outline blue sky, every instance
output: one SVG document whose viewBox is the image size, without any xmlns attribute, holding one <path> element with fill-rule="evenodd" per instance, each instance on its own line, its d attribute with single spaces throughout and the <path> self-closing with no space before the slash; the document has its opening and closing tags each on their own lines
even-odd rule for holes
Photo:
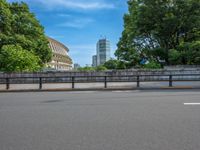
<svg viewBox="0 0 200 150">
<path fill-rule="evenodd" d="M 91 64 L 92 60 L 92 55 L 96 54 L 96 44 L 99 38 L 106 36 L 111 42 L 111 56 L 114 57 L 114 52 L 116 49 L 116 44 L 120 37 L 123 30 L 123 16 L 127 11 L 127 0 L 22 0 L 29 4 L 31 11 L 35 13 L 37 18 L 45 28 L 46 35 L 47 35 L 61 42 L 67 46 L 70 50 L 70 55 L 74 63 L 78 63 L 82 66 L 85 66 L 87 64 Z M 18 1 L 23 1 L 21 0 L 8 0 L 9 2 Z"/>
</svg>

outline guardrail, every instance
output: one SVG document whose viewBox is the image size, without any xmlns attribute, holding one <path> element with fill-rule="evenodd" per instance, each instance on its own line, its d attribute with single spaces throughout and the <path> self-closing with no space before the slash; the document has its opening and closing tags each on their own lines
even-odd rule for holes
<svg viewBox="0 0 200 150">
<path fill-rule="evenodd" d="M 42 90 L 43 86 L 43 84 L 54 83 L 71 83 L 71 88 L 75 90 L 75 84 L 78 83 L 84 83 L 103 82 L 104 84 L 104 88 L 108 88 L 107 84 L 110 82 L 136 82 L 136 87 L 140 89 L 140 83 L 143 82 L 167 82 L 169 83 L 169 87 L 173 87 L 173 82 L 190 81 L 200 81 L 200 74 L 173 74 L 175 75 L 169 74 L 171 75 L 129 75 L 109 76 L 64 76 L 48 77 L 42 76 L 44 77 L 8 77 L 0 78 L 0 84 L 5 84 L 6 86 L 6 90 L 9 90 L 11 84 L 38 84 L 39 91 L 40 90 Z"/>
</svg>

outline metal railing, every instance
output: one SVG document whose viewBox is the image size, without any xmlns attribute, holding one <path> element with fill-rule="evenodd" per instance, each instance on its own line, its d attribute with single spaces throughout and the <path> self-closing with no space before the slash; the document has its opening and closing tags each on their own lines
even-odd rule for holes
<svg viewBox="0 0 200 150">
<path fill-rule="evenodd" d="M 0 84 L 5 84 L 6 86 L 6 90 L 9 90 L 11 84 L 37 84 L 39 85 L 39 89 L 42 90 L 43 88 L 43 84 L 54 83 L 70 83 L 72 89 L 75 89 L 75 84 L 78 83 L 87 83 L 100 82 L 104 83 L 104 88 L 108 88 L 108 83 L 111 82 L 135 82 L 137 88 L 140 88 L 140 83 L 143 82 L 167 82 L 169 83 L 169 87 L 173 87 L 173 82 L 190 81 L 200 81 L 200 74 L 170 74 L 166 75 L 128 75 L 108 76 L 110 75 L 104 76 L 65 76 L 47 77 L 43 76 L 37 77 L 0 77 Z"/>
</svg>

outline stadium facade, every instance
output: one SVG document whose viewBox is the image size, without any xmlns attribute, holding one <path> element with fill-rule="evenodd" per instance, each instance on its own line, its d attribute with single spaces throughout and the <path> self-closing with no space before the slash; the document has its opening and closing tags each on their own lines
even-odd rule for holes
<svg viewBox="0 0 200 150">
<path fill-rule="evenodd" d="M 72 70 L 72 64 L 73 64 L 72 60 L 69 55 L 69 49 L 63 44 L 52 38 L 48 37 L 47 36 L 49 43 L 49 48 L 52 50 L 53 54 L 52 61 L 47 64 L 47 67 L 52 69 L 54 70 L 63 71 Z"/>
</svg>

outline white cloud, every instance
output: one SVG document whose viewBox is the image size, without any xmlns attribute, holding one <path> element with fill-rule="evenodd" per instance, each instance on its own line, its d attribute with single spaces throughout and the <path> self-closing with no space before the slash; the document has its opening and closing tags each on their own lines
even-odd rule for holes
<svg viewBox="0 0 200 150">
<path fill-rule="evenodd" d="M 73 17 L 69 14 L 61 13 L 56 15 L 59 17 L 65 17 L 69 18 Z"/>
<path fill-rule="evenodd" d="M 80 29 L 85 27 L 91 23 L 95 21 L 94 20 L 90 18 L 77 18 L 69 20 L 68 21 L 57 25 L 57 26 L 62 27 L 67 27 L 76 28 Z"/>
<path fill-rule="evenodd" d="M 64 8 L 77 9 L 88 10 L 105 9 L 111 9 L 115 7 L 116 6 L 112 3 L 108 2 L 108 0 L 22 0 L 24 1 L 30 3 L 28 4 L 32 3 L 39 4 L 45 7 L 45 8 L 52 9 Z M 16 1 L 22 1 L 20 0 L 7 0 L 11 2 Z"/>
<path fill-rule="evenodd" d="M 113 8 L 114 6 L 114 5 L 107 3 L 104 2 L 100 0 L 95 0 L 86 2 L 82 0 L 55 0 L 57 1 L 53 0 L 49 0 L 47 1 L 51 1 L 52 4 L 52 1 L 54 5 L 61 5 L 69 8 L 73 8 L 88 9 L 98 9 L 109 8 Z"/>
</svg>

